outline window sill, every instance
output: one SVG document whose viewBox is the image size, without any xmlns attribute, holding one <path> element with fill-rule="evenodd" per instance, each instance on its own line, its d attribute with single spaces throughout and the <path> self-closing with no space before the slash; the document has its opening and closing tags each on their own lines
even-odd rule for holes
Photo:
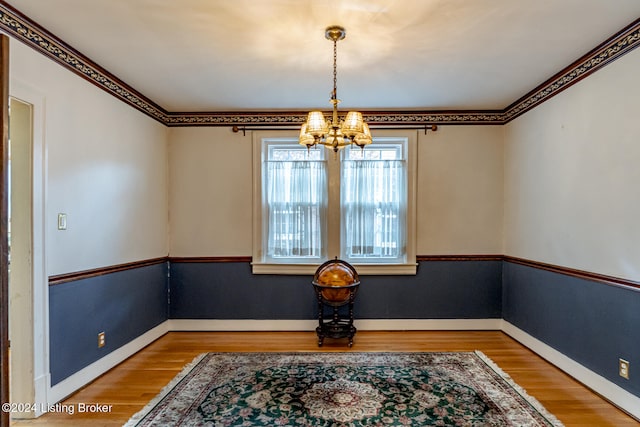
<svg viewBox="0 0 640 427">
<path fill-rule="evenodd" d="M 320 264 L 279 264 L 257 263 L 252 263 L 252 274 L 292 275 L 314 275 Z M 417 263 L 409 264 L 352 264 L 359 275 L 415 275 L 417 271 Z"/>
</svg>

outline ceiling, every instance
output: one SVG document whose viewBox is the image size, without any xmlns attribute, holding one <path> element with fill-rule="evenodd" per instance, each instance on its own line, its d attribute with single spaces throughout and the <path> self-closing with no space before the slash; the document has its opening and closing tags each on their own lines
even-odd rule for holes
<svg viewBox="0 0 640 427">
<path fill-rule="evenodd" d="M 346 27 L 347 37 L 338 43 L 338 95 L 341 107 L 368 110 L 490 110 L 503 109 L 640 17 L 640 0 L 232 0 L 6 0 L 7 3 L 166 110 L 200 112 L 298 110 L 330 107 L 328 102 L 332 85 L 332 44 L 323 37 L 326 26 L 337 24 Z"/>
</svg>

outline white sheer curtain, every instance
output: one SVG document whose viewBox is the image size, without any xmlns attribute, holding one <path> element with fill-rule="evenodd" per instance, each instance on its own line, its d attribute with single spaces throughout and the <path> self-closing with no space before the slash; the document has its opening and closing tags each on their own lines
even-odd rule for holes
<svg viewBox="0 0 640 427">
<path fill-rule="evenodd" d="M 267 258 L 288 259 L 292 262 L 298 261 L 302 262 L 311 258 L 320 258 L 323 254 L 323 232 L 326 222 L 326 176 L 325 163 L 321 161 L 266 161 L 265 166 L 265 185 L 266 231 L 267 243 L 266 254 Z"/>
<path fill-rule="evenodd" d="M 405 250 L 406 195 L 405 162 L 401 160 L 344 160 L 342 166 L 342 192 L 341 196 L 342 210 L 342 236 L 343 252 L 347 258 L 359 262 L 379 262 L 382 258 L 387 262 L 402 262 Z"/>
</svg>

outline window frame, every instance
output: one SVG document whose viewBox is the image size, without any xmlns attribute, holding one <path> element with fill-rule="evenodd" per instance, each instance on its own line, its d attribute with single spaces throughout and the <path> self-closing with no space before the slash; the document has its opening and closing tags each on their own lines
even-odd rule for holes
<svg viewBox="0 0 640 427">
<path fill-rule="evenodd" d="M 405 139 L 407 204 L 406 221 L 406 247 L 404 262 L 396 263 L 383 263 L 378 262 L 352 263 L 360 275 L 415 275 L 417 270 L 416 255 L 416 201 L 417 153 L 417 130 L 379 130 L 375 131 L 374 139 Z M 324 261 L 309 263 L 302 262 L 290 263 L 276 263 L 266 261 L 263 252 L 263 203 L 262 184 L 263 140 L 275 140 L 279 139 L 297 141 L 298 131 L 252 131 L 253 155 L 253 230 L 252 273 L 257 274 L 298 274 L 305 275 L 314 274 L 318 266 Z M 326 248 L 327 258 L 330 259 L 341 255 L 341 224 L 340 199 L 341 159 L 325 147 L 321 146 L 310 150 L 326 150 L 325 157 L 327 164 L 328 186 Z"/>
</svg>

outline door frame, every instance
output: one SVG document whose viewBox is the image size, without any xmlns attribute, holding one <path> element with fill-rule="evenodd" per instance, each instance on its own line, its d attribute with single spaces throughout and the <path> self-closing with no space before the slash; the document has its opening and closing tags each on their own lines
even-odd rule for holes
<svg viewBox="0 0 640 427">
<path fill-rule="evenodd" d="M 42 409 L 47 409 L 50 386 L 48 285 L 45 250 L 46 218 L 46 203 L 47 151 L 45 145 L 45 99 L 42 93 L 28 85 L 14 79 L 10 86 L 9 69 L 9 37 L 0 33 L 0 123 L 2 131 L 2 139 L 0 143 L 0 403 L 11 403 L 10 392 L 9 340 L 8 239 L 8 196 L 9 101 L 11 97 L 32 105 L 32 210 L 32 261 L 33 323 L 32 328 L 32 353 L 21 357 L 31 357 L 33 361 L 33 402 L 37 408 L 35 416 L 43 415 Z M 0 411 L 0 427 L 8 427 L 10 423 L 10 412 Z"/>
<path fill-rule="evenodd" d="M 4 404 L 10 402 L 9 389 L 9 366 L 8 311 L 8 190 L 8 139 L 9 81 L 9 37 L 0 33 L 0 123 L 2 134 L 0 144 L 0 198 L 0 403 Z M 0 411 L 0 427 L 9 427 L 9 412 Z"/>
</svg>

